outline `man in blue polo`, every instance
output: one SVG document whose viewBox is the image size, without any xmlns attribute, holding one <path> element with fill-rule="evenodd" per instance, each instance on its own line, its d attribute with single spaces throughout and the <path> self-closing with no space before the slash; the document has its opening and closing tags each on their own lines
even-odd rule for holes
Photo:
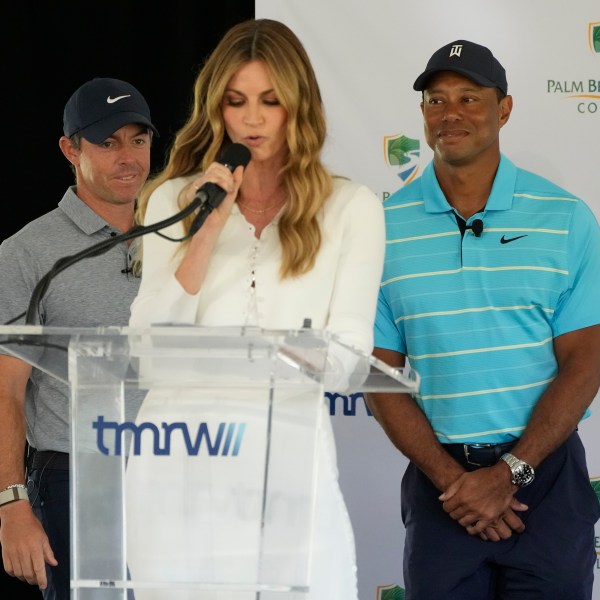
<svg viewBox="0 0 600 600">
<path fill-rule="evenodd" d="M 404 577 L 408 600 L 468 600 L 546 598 L 557 600 L 589 600 L 592 592 L 594 562 L 594 524 L 600 515 L 600 507 L 590 485 L 583 448 L 576 429 L 600 387 L 600 228 L 585 202 L 538 175 L 520 169 L 500 152 L 499 134 L 513 110 L 504 68 L 486 47 L 461 39 L 438 49 L 412 87 L 421 92 L 425 136 L 435 155 L 421 177 L 386 200 L 387 251 L 375 329 L 375 355 L 393 365 L 408 363 L 422 376 L 418 395 L 378 394 L 369 398 L 371 408 L 393 443 L 411 460 L 402 481 L 402 514 L 406 529 Z"/>
</svg>

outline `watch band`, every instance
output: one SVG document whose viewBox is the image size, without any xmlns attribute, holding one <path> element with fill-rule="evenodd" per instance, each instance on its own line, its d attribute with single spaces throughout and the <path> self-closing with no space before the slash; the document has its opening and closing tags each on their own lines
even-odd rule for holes
<svg viewBox="0 0 600 600">
<path fill-rule="evenodd" d="M 0 491 L 0 506 L 19 500 L 29 500 L 26 486 L 22 484 L 13 484 Z"/>
</svg>

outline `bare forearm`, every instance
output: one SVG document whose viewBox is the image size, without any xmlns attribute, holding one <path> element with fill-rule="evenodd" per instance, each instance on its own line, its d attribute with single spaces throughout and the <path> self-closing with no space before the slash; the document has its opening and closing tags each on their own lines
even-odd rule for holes
<svg viewBox="0 0 600 600">
<path fill-rule="evenodd" d="M 24 482 L 24 459 L 25 437 L 25 424 L 23 412 L 13 405 L 13 403 L 0 399 L 2 418 L 0 425 L 0 489 L 4 489 L 6 486 Z"/>
<path fill-rule="evenodd" d="M 198 293 L 204 280 L 208 267 L 211 255 L 215 245 L 218 235 L 211 232 L 201 231 L 191 241 L 186 253 L 175 274 L 176 278 L 187 293 L 192 295 Z"/>
<path fill-rule="evenodd" d="M 533 411 L 527 427 L 513 451 L 516 456 L 535 466 L 539 464 L 562 443 L 576 428 L 585 411 L 589 407 L 598 391 L 600 384 L 600 325 L 569 333 L 555 339 L 555 351 L 559 366 L 558 375 L 541 397 Z"/>
<path fill-rule="evenodd" d="M 30 371 L 30 367 L 21 361 L 12 357 L 0 356 L 0 489 L 4 489 L 6 486 L 23 482 L 24 476 L 25 419 L 24 404 L 25 387 Z"/>
<path fill-rule="evenodd" d="M 47 582 L 45 568 L 46 563 L 56 567 L 57 563 L 43 528 L 35 516 L 28 501 L 21 499 L 0 506 L 0 540 L 2 544 L 2 558 L 6 572 L 42 589 L 46 588 Z M 30 365 L 12 357 L 0 356 L 0 488 L 17 483 L 24 483 L 25 411 L 25 390 L 31 371 Z"/>
<path fill-rule="evenodd" d="M 421 470 L 425 473 L 441 492 L 465 471 L 443 448 L 437 439 L 428 419 L 410 395 L 404 394 L 381 393 L 367 395 L 367 401 L 374 415 L 394 445 Z M 406 364 L 404 355 L 396 351 L 375 347 L 374 355 L 388 365 L 395 367 L 402 367 Z"/>
<path fill-rule="evenodd" d="M 242 180 L 244 169 L 240 164 L 232 174 L 225 165 L 218 163 L 212 163 L 202 177 L 196 179 L 188 191 L 188 200 L 192 200 L 193 192 L 209 181 L 226 191 L 227 195 L 217 208 L 211 211 L 200 228 L 191 239 L 185 255 L 175 274 L 176 278 L 188 294 L 195 294 L 199 292 L 205 277 L 213 250 L 229 216 Z"/>
<path fill-rule="evenodd" d="M 368 394 L 367 399 L 370 409 L 394 445 L 421 470 L 425 473 L 438 489 L 442 491 L 462 474 L 464 470 L 443 448 L 437 439 L 428 420 L 412 397 L 406 394 Z"/>
<path fill-rule="evenodd" d="M 530 464 L 537 466 L 550 454 L 565 441 L 568 436 L 575 430 L 581 417 L 593 399 L 594 395 L 577 395 L 576 391 L 570 388 L 566 391 L 560 381 L 556 382 L 547 391 L 538 403 L 532 414 L 529 424 L 512 452 Z"/>
</svg>

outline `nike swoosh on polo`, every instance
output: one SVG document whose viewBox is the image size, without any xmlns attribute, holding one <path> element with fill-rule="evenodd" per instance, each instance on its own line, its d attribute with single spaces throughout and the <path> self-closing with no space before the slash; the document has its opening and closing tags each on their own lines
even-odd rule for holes
<svg viewBox="0 0 600 600">
<path fill-rule="evenodd" d="M 515 237 L 511 238 L 505 238 L 505 236 L 503 235 L 500 241 L 501 244 L 505 244 L 528 236 L 526 234 Z"/>
<path fill-rule="evenodd" d="M 112 104 L 124 98 L 130 97 L 132 95 L 124 95 L 113 98 L 112 99 L 109 95 L 107 98 L 106 102 L 110 104 Z"/>
</svg>

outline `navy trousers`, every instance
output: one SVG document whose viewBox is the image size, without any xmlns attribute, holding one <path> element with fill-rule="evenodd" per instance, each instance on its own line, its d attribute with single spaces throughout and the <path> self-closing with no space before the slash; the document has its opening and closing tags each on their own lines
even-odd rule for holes
<svg viewBox="0 0 600 600">
<path fill-rule="evenodd" d="M 406 528 L 404 560 L 404 578 L 407 600 L 591 600 L 595 562 L 594 539 L 594 525 L 600 516 L 600 505 L 590 484 L 584 449 L 578 434 L 574 434 L 537 468 L 534 482 L 517 493 L 517 498 L 529 506 L 528 510 L 519 514 L 526 527 L 524 532 L 498 542 L 484 541 L 477 536 L 472 536 L 445 512 L 438 497 L 440 493 L 423 473 L 410 463 L 403 477 L 401 492 L 402 517 Z"/>
<path fill-rule="evenodd" d="M 69 470 L 57 464 L 56 460 L 48 460 L 47 464 L 31 469 L 28 473 L 28 486 L 34 512 L 44 527 L 58 564 L 55 568 L 47 565 L 48 588 L 42 592 L 44 600 L 70 600 L 70 519 Z"/>
</svg>

